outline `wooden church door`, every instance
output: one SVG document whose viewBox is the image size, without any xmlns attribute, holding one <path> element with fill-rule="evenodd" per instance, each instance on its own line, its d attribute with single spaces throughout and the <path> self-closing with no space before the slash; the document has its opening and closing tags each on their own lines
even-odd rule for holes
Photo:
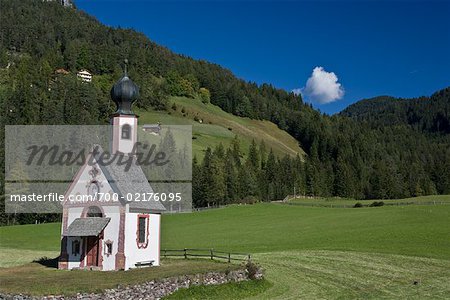
<svg viewBox="0 0 450 300">
<path fill-rule="evenodd" d="M 90 236 L 88 237 L 87 238 L 87 243 L 86 252 L 87 250 L 86 259 L 86 266 L 98 266 L 98 248 L 99 246 L 98 241 L 98 237 L 96 236 Z"/>
</svg>

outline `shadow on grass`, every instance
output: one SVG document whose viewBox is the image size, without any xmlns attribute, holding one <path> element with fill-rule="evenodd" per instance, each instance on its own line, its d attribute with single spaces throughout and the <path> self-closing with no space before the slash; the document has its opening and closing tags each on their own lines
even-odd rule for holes
<svg viewBox="0 0 450 300">
<path fill-rule="evenodd" d="M 45 256 L 33 261 L 34 262 L 46 267 L 50 268 L 54 268 L 56 269 L 58 268 L 58 264 L 59 256 L 55 258 L 50 258 Z"/>
</svg>

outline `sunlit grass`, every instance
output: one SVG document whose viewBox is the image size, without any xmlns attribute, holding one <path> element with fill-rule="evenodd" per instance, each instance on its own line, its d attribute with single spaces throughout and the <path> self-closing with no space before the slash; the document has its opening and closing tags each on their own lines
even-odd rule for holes
<svg viewBox="0 0 450 300">
<path fill-rule="evenodd" d="M 267 281 L 274 285 L 253 296 L 257 299 L 288 298 L 397 298 L 449 298 L 450 268 L 450 241 L 449 237 L 450 219 L 450 205 L 417 205 L 432 201 L 448 201 L 449 196 L 432 196 L 405 200 L 419 203 L 412 205 L 340 209 L 270 203 L 251 205 L 235 205 L 225 208 L 187 214 L 162 215 L 162 249 L 209 248 L 228 251 L 252 253 L 253 259 L 266 269 Z M 7 253 L 1 257 L 3 265 L 14 256 L 12 252 L 23 253 L 30 258 L 46 251 L 59 252 L 60 223 L 51 224 L 14 226 L 0 228 L 0 245 Z M 183 292 L 198 298 L 212 297 L 237 299 L 250 296 L 253 291 L 243 291 L 232 284 L 223 288 L 202 288 Z M 10 274 L 0 277 L 3 286 L 19 290 L 22 285 L 4 281 Z M 79 279 L 85 284 L 90 272 L 85 272 Z M 46 274 L 50 271 L 37 268 L 36 273 Z M 10 270 L 28 270 L 29 265 Z M 19 275 L 27 279 L 26 271 Z M 160 272 L 158 276 L 165 276 L 170 274 Z M 71 271 L 62 274 L 76 274 Z M 131 275 L 130 282 L 136 278 Z M 111 272 L 119 274 L 127 272 Z"/>
</svg>

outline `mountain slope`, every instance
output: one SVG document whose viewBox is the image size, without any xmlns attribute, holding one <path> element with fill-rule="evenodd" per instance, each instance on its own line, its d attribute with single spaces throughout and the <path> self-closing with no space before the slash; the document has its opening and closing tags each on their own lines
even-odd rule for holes
<svg viewBox="0 0 450 300">
<path fill-rule="evenodd" d="M 62 6 L 57 3 L 26 0 L 21 2 L 0 0 L 2 22 L 0 40 L 0 72 L 6 79 L 0 94 L 5 86 L 6 101 L 1 103 L 16 114 L 4 118 L 7 124 L 40 124 L 87 124 L 106 123 L 114 108 L 109 98 L 109 89 L 122 74 L 121 66 L 125 57 L 130 61 L 129 72 L 134 81 L 141 87 L 141 95 L 136 104 L 148 117 L 148 122 L 159 120 L 167 124 L 167 111 L 174 113 L 171 108 L 174 96 L 186 96 L 183 106 L 219 127 L 213 128 L 209 124 L 201 125 L 190 118 L 195 131 L 199 130 L 193 149 L 200 153 L 209 146 L 214 147 L 222 140 L 226 146 L 236 133 L 242 140 L 242 148 L 245 153 L 253 138 L 257 142 L 264 141 L 268 149 L 273 148 L 278 156 L 288 155 L 293 156 L 304 153 L 295 139 L 272 123 L 261 119 L 270 120 L 274 109 L 279 106 L 276 113 L 287 109 L 287 103 L 293 109 L 300 107 L 301 101 L 299 97 L 266 85 L 260 87 L 237 78 L 229 71 L 217 65 L 176 54 L 152 42 L 145 36 L 132 30 L 116 29 L 105 26 L 84 12 Z M 87 68 L 94 76 L 91 86 L 81 85 L 76 82 L 76 71 Z M 211 104 L 194 106 L 188 104 L 198 102 L 200 87 L 207 88 L 211 95 Z M 55 83 L 48 79 L 55 77 L 54 70 L 63 68 L 71 73 Z M 10 97 L 15 80 L 24 84 L 18 89 L 29 90 L 16 97 Z M 73 110 L 68 114 L 67 105 Z M 181 122 L 171 118 L 170 122 Z M 204 131 L 214 132 L 212 136 Z M 221 109 L 213 104 L 220 105 Z"/>
<path fill-rule="evenodd" d="M 40 67 L 40 63 L 47 63 L 50 69 L 64 68 L 71 72 L 86 68 L 95 75 L 112 75 L 107 80 L 110 85 L 120 76 L 123 59 L 129 59 L 129 72 L 135 82 L 143 88 L 139 105 L 144 107 L 153 106 L 164 107 L 166 103 L 161 97 L 156 97 L 153 91 L 161 86 L 156 81 L 162 77 L 168 79 L 162 83 L 164 92 L 179 96 L 195 94 L 199 87 L 206 87 L 211 93 L 211 102 L 219 106 L 226 111 L 241 116 L 271 120 L 278 124 L 290 110 L 299 110 L 302 106 L 301 97 L 273 87 L 269 84 L 257 85 L 237 78 L 228 70 L 218 65 L 176 54 L 164 47 L 157 45 L 142 34 L 132 30 L 108 27 L 98 22 L 95 18 L 75 9 L 65 8 L 55 2 L 47 2 L 32 0 L 17 1 L 1 0 L 0 5 L 2 22 L 0 40 L 0 67 L 7 66 L 12 55 L 28 53 L 34 60 L 35 66 Z"/>
<path fill-rule="evenodd" d="M 181 125 L 193 125 L 193 154 L 201 159 L 207 147 L 216 148 L 221 142 L 227 149 L 230 144 L 236 135 L 240 141 L 242 149 L 244 155 L 247 155 L 248 150 L 253 139 L 258 143 L 263 142 L 267 148 L 271 148 L 278 157 L 288 155 L 293 157 L 297 155 L 304 156 L 304 151 L 299 147 L 299 143 L 294 138 L 271 122 L 262 120 L 256 120 L 235 116 L 224 111 L 215 105 L 202 103 L 200 99 L 192 99 L 184 97 L 170 97 L 170 112 L 162 111 L 138 111 L 140 116 L 139 120 L 140 124 L 161 122 L 162 124 Z"/>
<path fill-rule="evenodd" d="M 106 124 L 110 115 L 114 110 L 109 94 L 110 87 L 122 74 L 123 58 L 130 59 L 129 74 L 141 88 L 141 95 L 136 104 L 142 111 L 149 111 L 148 122 L 180 122 L 180 118 L 189 119 L 200 131 L 194 137 L 194 150 L 199 153 L 208 146 L 217 145 L 219 141 L 227 142 L 235 131 L 248 141 L 255 136 L 264 136 L 267 141 L 275 136 L 279 143 L 272 143 L 274 148 L 297 148 L 289 143 L 283 142 L 271 122 L 295 138 L 307 154 L 305 164 L 288 158 L 279 160 L 270 154 L 257 164 L 259 151 L 254 144 L 251 159 L 243 159 L 239 154 L 223 155 L 228 149 L 214 149 L 204 154 L 209 158 L 193 168 L 202 176 L 194 176 L 193 191 L 198 207 L 207 204 L 236 202 L 249 196 L 268 201 L 283 198 L 295 188 L 299 193 L 317 196 L 335 196 L 359 198 L 399 198 L 438 193 L 450 193 L 450 134 L 428 134 L 422 130 L 447 133 L 446 125 L 437 119 L 425 117 L 441 114 L 448 116 L 447 108 L 438 106 L 431 115 L 427 107 L 416 109 L 410 126 L 409 115 L 395 112 L 385 119 L 385 113 L 376 113 L 380 123 L 362 121 L 355 117 L 349 118 L 343 115 L 326 116 L 301 101 L 301 97 L 267 84 L 260 85 L 239 79 L 228 70 L 218 65 L 176 54 L 154 43 L 142 34 L 135 31 L 105 26 L 92 17 L 75 9 L 65 8 L 55 2 L 0 0 L 1 21 L 0 32 L 0 101 L 4 114 L 0 120 L 0 125 L 13 124 Z M 82 84 L 76 77 L 77 71 L 85 68 L 94 73 L 92 84 Z M 199 98 L 221 108 L 209 110 L 208 106 L 192 108 L 189 104 Z M 171 108 L 173 101 L 183 103 L 188 116 L 183 117 L 179 106 L 176 112 Z M 54 80 L 57 68 L 64 68 L 70 73 Z M 206 126 L 200 126 L 195 117 L 214 121 Z M 227 172 L 228 183 L 224 185 L 223 170 Z M 0 150 L 0 165 L 4 167 L 4 158 Z M 0 131 L 0 143 L 4 142 L 4 132 Z M 221 118 L 223 112 L 235 115 Z M 256 129 L 250 127 L 262 120 Z M 231 166 L 227 171 L 222 166 Z M 266 143 L 266 150 L 272 146 Z M 293 152 L 285 149 L 284 153 Z"/>
</svg>

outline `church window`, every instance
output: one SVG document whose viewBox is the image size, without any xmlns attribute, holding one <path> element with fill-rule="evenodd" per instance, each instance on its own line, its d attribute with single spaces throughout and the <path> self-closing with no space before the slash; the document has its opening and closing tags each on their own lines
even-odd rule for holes
<svg viewBox="0 0 450 300">
<path fill-rule="evenodd" d="M 101 209 L 97 206 L 91 206 L 88 208 L 87 215 L 85 216 L 90 217 L 103 217 L 103 215 Z"/>
<path fill-rule="evenodd" d="M 72 255 L 79 255 L 80 253 L 80 244 L 79 240 L 75 240 L 73 241 L 72 242 Z"/>
<path fill-rule="evenodd" d="M 123 139 L 131 139 L 131 126 L 129 124 L 125 124 L 122 126 L 121 137 Z"/>
<path fill-rule="evenodd" d="M 136 241 L 137 239 L 138 248 L 146 248 L 148 243 L 148 237 L 149 231 L 148 233 L 149 220 L 149 216 L 147 215 L 139 215 L 138 217 L 137 232 L 137 236 Z"/>
<path fill-rule="evenodd" d="M 107 255 L 111 255 L 113 251 L 113 242 L 111 241 L 106 241 L 105 244 L 105 254 Z"/>
</svg>

